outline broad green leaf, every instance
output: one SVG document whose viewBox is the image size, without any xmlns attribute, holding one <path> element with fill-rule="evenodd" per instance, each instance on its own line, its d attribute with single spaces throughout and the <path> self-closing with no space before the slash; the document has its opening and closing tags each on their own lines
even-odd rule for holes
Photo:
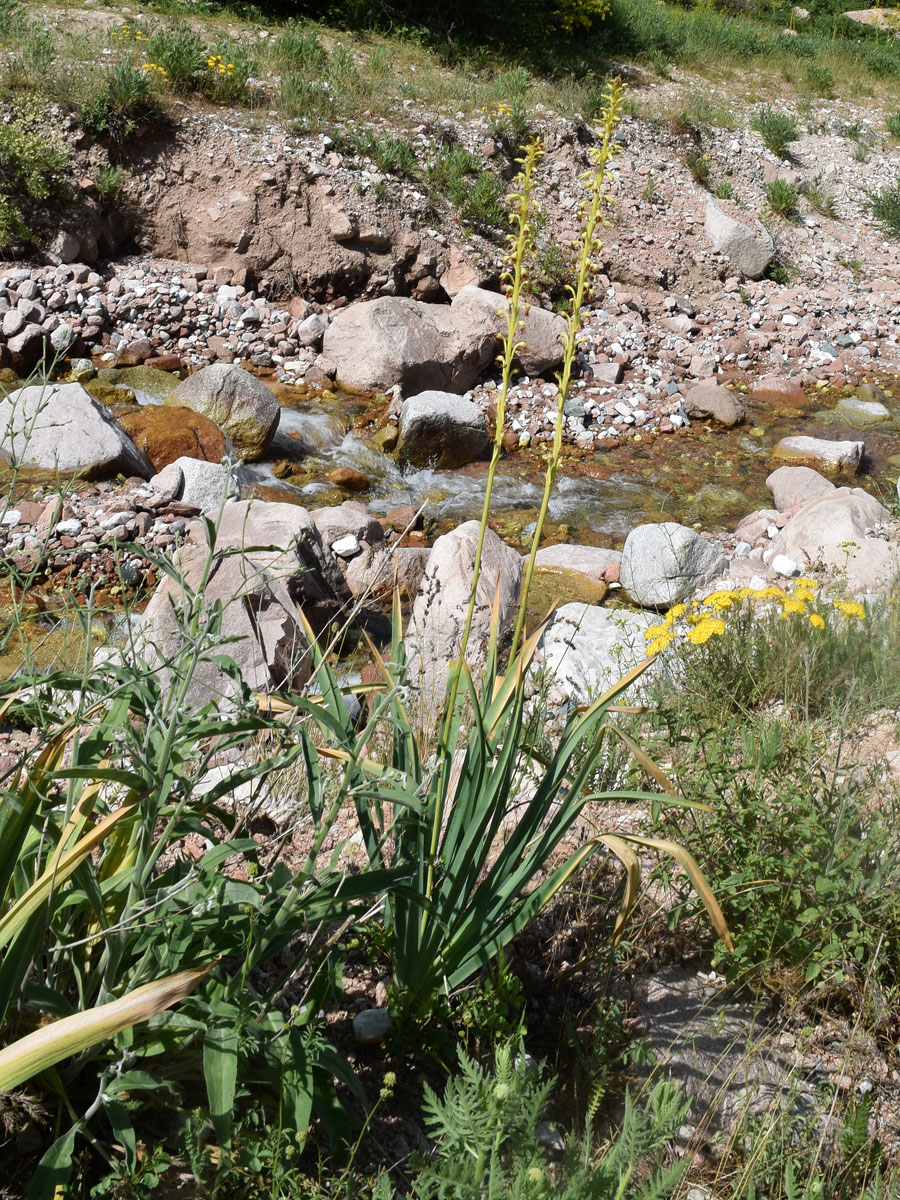
<svg viewBox="0 0 900 1200">
<path fill-rule="evenodd" d="M 219 1146 L 226 1150 L 230 1147 L 233 1110 L 238 1069 L 239 1031 L 237 1024 L 226 1025 L 215 1025 L 208 1029 L 204 1042 L 203 1055 L 203 1066 L 211 1118 Z"/>
</svg>

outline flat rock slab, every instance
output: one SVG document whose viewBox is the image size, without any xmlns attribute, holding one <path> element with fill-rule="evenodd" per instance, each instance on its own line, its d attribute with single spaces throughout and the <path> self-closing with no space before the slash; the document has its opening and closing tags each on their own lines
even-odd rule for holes
<svg viewBox="0 0 900 1200">
<path fill-rule="evenodd" d="M 148 478 L 154 473 L 151 462 L 106 410 L 91 397 L 80 383 L 56 385 L 34 385 L 16 390 L 0 401 L 0 454 L 5 460 L 68 474 L 77 473 L 88 479 L 108 478 L 118 474 Z"/>
<path fill-rule="evenodd" d="M 595 605 L 569 603 L 557 610 L 542 637 L 543 667 L 549 682 L 561 690 L 570 700 L 580 704 L 587 703 L 603 694 L 629 670 L 646 657 L 645 630 L 656 622 L 656 616 L 621 609 L 607 609 Z"/>
<path fill-rule="evenodd" d="M 771 456 L 774 461 L 788 465 L 803 465 L 856 473 L 860 467 L 865 448 L 863 441 L 834 441 L 804 436 L 793 436 L 780 440 L 772 450 Z"/>
<path fill-rule="evenodd" d="M 406 636 L 410 682 L 419 688 L 423 704 L 431 710 L 442 700 L 446 688 L 450 662 L 459 655 L 473 577 L 479 522 L 473 520 L 438 538 L 434 543 L 419 591 L 414 602 Z M 493 608 L 496 593 L 501 635 L 509 625 L 516 611 L 522 572 L 521 556 L 489 529 L 485 533 L 481 565 L 477 580 L 475 609 L 466 655 L 467 662 L 475 669 L 483 664 L 490 641 Z"/>
<path fill-rule="evenodd" d="M 758 221 L 748 224 L 729 215 L 710 198 L 707 202 L 705 227 L 706 233 L 715 249 L 727 258 L 749 279 L 760 279 L 774 257 L 775 249 L 772 237 Z"/>
<path fill-rule="evenodd" d="M 803 1078 L 787 1051 L 779 1046 L 767 1015 L 749 1001 L 738 1002 L 697 976 L 697 972 L 681 967 L 665 967 L 650 977 L 636 981 L 635 1002 L 655 1057 L 653 1074 L 677 1081 L 691 1100 L 690 1121 L 705 1134 L 735 1128 L 743 1117 L 785 1109 L 808 1112 L 816 1100 L 815 1091 Z"/>
<path fill-rule="evenodd" d="M 622 555 L 620 551 L 599 547 L 563 543 L 539 548 L 535 562 L 536 568 L 555 568 L 580 574 L 596 584 L 607 584 L 618 581 Z"/>
</svg>

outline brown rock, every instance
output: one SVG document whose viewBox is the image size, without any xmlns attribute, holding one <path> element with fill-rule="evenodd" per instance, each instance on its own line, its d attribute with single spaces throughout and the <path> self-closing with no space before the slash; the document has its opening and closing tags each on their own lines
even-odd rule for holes
<svg viewBox="0 0 900 1200">
<path fill-rule="evenodd" d="M 184 365 L 182 360 L 178 355 L 172 354 L 167 354 L 154 357 L 147 360 L 145 365 L 164 371 L 179 371 Z"/>
<path fill-rule="evenodd" d="M 367 475 L 350 467 L 338 467 L 331 471 L 328 476 L 329 481 L 344 490 L 352 492 L 364 492 L 370 487 L 371 481 Z"/>
<path fill-rule="evenodd" d="M 422 528 L 422 514 L 411 505 L 407 505 L 390 510 L 382 520 L 382 524 L 385 529 L 389 529 L 401 534 L 408 530 L 418 530 Z"/>
<path fill-rule="evenodd" d="M 118 367 L 135 366 L 146 361 L 152 354 L 152 347 L 149 339 L 143 338 L 131 342 L 118 350 L 116 363 Z"/>
<path fill-rule="evenodd" d="M 220 429 L 208 418 L 187 408 L 147 405 L 138 411 L 123 415 L 118 421 L 135 443 L 149 458 L 156 472 L 182 456 L 218 463 L 226 452 L 226 439 Z"/>
<path fill-rule="evenodd" d="M 754 398 L 764 402 L 793 407 L 809 407 L 809 401 L 801 386 L 793 379 L 772 375 L 756 381 L 751 384 L 751 393 Z"/>
</svg>

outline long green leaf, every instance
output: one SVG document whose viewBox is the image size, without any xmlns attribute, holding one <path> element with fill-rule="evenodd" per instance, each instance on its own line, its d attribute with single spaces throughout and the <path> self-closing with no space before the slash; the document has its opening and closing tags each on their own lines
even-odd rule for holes
<svg viewBox="0 0 900 1200">
<path fill-rule="evenodd" d="M 226 1150 L 230 1147 L 232 1122 L 238 1067 L 239 1031 L 237 1025 L 211 1027 L 205 1036 L 203 1051 L 203 1066 L 212 1123 L 219 1146 Z"/>
<path fill-rule="evenodd" d="M 133 1025 L 146 1020 L 188 996 L 216 964 L 209 964 L 177 973 L 137 988 L 119 999 L 72 1015 L 44 1026 L 0 1050 L 0 1092 L 8 1092 L 47 1068 L 74 1054 L 85 1050 Z"/>
</svg>

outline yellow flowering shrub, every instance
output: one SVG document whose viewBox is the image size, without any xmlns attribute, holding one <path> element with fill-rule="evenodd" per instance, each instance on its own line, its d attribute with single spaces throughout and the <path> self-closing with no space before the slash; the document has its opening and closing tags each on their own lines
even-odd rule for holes
<svg viewBox="0 0 900 1200">
<path fill-rule="evenodd" d="M 663 621 L 648 627 L 644 632 L 647 654 L 652 657 L 677 642 L 698 646 L 724 634 L 727 627 L 724 614 L 750 606 L 763 608 L 787 621 L 797 617 L 804 618 L 814 630 L 825 629 L 828 610 L 836 611 L 849 620 L 863 620 L 866 616 L 865 607 L 857 601 L 829 600 L 814 579 L 802 578 L 794 581 L 792 590 L 773 584 L 757 589 L 746 587 L 720 588 L 689 604 L 679 603 L 669 609 Z"/>
</svg>

